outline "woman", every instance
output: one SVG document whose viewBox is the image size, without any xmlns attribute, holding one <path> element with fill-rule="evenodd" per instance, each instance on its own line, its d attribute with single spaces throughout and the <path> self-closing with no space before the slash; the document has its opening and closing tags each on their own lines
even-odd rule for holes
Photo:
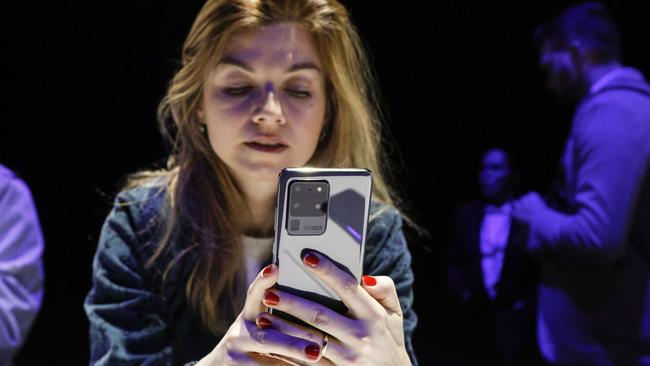
<svg viewBox="0 0 650 366">
<path fill-rule="evenodd" d="M 409 253 L 401 230 L 401 221 L 379 163 L 380 131 L 368 62 L 345 9 L 335 1 L 315 0 L 282 1 L 209 0 L 199 12 L 183 48 L 182 67 L 178 70 L 158 111 L 164 133 L 170 138 L 173 147 L 167 170 L 134 174 L 104 224 L 94 264 L 93 287 L 84 304 L 91 324 L 91 364 L 182 364 L 196 360 L 198 365 L 317 363 L 324 364 L 394 365 L 416 363 L 410 340 L 417 320 L 412 309 L 412 276 Z M 345 317 L 310 301 L 274 289 L 278 268 L 269 264 L 278 174 L 282 168 L 308 165 L 326 167 L 366 167 L 374 172 L 374 196 L 366 243 L 365 275 L 362 286 L 318 253 L 308 253 L 303 259 L 305 267 L 336 291 L 350 310 Z M 268 306 L 291 314 L 314 327 L 302 327 L 265 312 Z"/>
</svg>

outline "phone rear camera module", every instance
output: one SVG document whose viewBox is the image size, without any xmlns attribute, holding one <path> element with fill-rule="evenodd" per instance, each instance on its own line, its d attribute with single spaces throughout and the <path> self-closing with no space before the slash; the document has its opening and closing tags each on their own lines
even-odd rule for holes
<svg viewBox="0 0 650 366">
<path fill-rule="evenodd" d="M 327 211 L 329 195 L 329 183 L 326 181 L 297 180 L 292 182 L 289 191 L 289 208 L 287 226 L 290 235 L 320 235 L 324 233 L 327 221 Z"/>
</svg>

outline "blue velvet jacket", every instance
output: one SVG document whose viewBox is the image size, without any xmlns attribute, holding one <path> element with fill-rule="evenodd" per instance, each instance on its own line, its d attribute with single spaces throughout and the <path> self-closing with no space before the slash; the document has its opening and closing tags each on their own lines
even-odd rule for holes
<svg viewBox="0 0 650 366">
<path fill-rule="evenodd" d="M 198 360 L 206 355 L 218 344 L 224 334 L 212 334 L 201 325 L 198 315 L 186 300 L 184 290 L 188 272 L 188 264 L 176 266 L 162 289 L 160 273 L 166 262 L 156 267 L 144 267 L 155 248 L 162 227 L 160 214 L 164 201 L 164 191 L 158 186 L 137 188 L 122 192 L 117 196 L 114 206 L 103 226 L 93 265 L 93 286 L 86 299 L 84 307 L 90 323 L 91 365 L 181 365 Z M 394 280 L 404 315 L 404 327 L 406 347 L 413 364 L 417 365 L 411 339 L 418 319 L 412 308 L 413 299 L 412 286 L 414 278 L 410 265 L 411 259 L 401 227 L 402 221 L 398 212 L 393 208 L 374 202 L 371 206 L 371 218 L 369 222 L 364 261 L 364 273 L 372 275 L 388 275 Z"/>
</svg>

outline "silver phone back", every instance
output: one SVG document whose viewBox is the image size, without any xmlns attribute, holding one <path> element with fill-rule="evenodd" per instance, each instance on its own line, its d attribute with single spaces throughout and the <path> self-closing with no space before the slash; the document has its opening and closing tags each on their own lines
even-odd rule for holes
<svg viewBox="0 0 650 366">
<path fill-rule="evenodd" d="M 273 259 L 279 268 L 279 277 L 278 284 L 282 287 L 297 290 L 298 293 L 313 294 L 340 301 L 339 297 L 327 286 L 308 272 L 302 261 L 302 254 L 307 250 L 312 249 L 327 256 L 360 281 L 362 272 L 366 233 L 372 189 L 372 173 L 365 169 L 329 169 L 294 168 L 283 170 L 279 178 L 278 200 L 276 214 L 275 242 L 273 248 Z M 294 181 L 326 181 L 329 185 L 329 198 L 326 210 L 326 225 L 323 233 L 318 235 L 290 235 L 287 224 L 289 195 L 289 188 Z"/>
</svg>

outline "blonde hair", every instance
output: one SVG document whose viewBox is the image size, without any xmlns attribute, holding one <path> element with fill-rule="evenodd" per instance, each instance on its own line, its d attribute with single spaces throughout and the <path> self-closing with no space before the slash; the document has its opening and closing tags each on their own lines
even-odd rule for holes
<svg viewBox="0 0 650 366">
<path fill-rule="evenodd" d="M 246 204 L 233 175 L 215 153 L 200 127 L 198 116 L 205 76 L 220 62 L 226 45 L 233 34 L 241 30 L 287 22 L 299 24 L 310 33 L 320 56 L 326 81 L 328 107 L 325 138 L 321 140 L 308 165 L 322 167 L 364 167 L 374 172 L 373 198 L 395 206 L 394 195 L 385 178 L 388 168 L 382 154 L 381 120 L 379 114 L 374 78 L 362 43 L 355 28 L 350 22 L 347 10 L 335 0 L 208 0 L 200 11 L 183 46 L 181 66 L 172 79 L 166 95 L 159 105 L 158 113 L 162 134 L 173 144 L 167 167 L 161 171 L 144 171 L 131 176 L 126 188 L 144 185 L 156 177 L 165 177 L 164 232 L 148 264 L 152 266 L 166 258 L 172 258 L 164 265 L 163 284 L 170 270 L 184 261 L 193 260 L 192 269 L 186 282 L 186 297 L 197 312 L 206 328 L 215 333 L 222 332 L 241 309 L 243 299 L 242 288 L 240 229 L 236 214 Z M 183 232 L 183 244 L 177 243 L 174 235 Z"/>
</svg>

